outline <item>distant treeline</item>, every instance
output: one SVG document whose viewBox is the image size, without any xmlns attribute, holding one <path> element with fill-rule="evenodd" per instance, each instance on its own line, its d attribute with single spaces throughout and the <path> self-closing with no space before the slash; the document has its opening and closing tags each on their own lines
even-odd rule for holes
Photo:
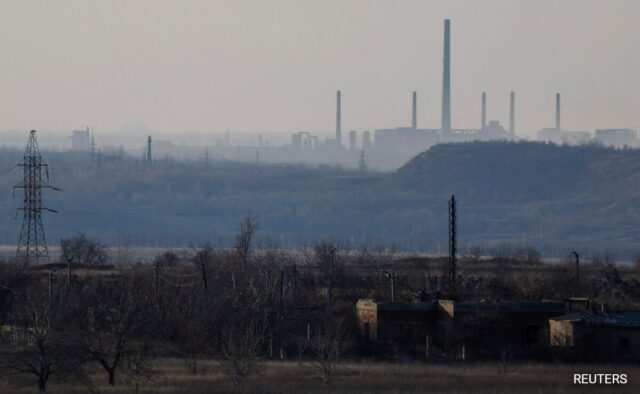
<svg viewBox="0 0 640 394">
<path fill-rule="evenodd" d="M 446 253 L 448 238 L 447 202 L 452 193 L 458 199 L 459 249 L 464 252 L 480 245 L 485 249 L 528 246 L 537 248 L 545 256 L 561 256 L 574 249 L 579 249 L 585 257 L 597 253 L 609 253 L 620 259 L 634 258 L 640 238 L 640 204 L 640 151 L 587 146 L 573 147 L 531 142 L 476 142 L 438 145 L 416 157 L 394 173 L 365 173 L 326 166 L 312 168 L 300 165 L 259 165 L 246 163 L 193 161 L 157 160 L 150 167 L 140 159 L 103 157 L 99 162 L 88 154 L 43 152 L 44 159 L 50 164 L 52 181 L 62 192 L 45 191 L 45 205 L 58 210 L 59 214 L 45 214 L 44 223 L 50 243 L 82 231 L 106 244 L 130 243 L 135 246 L 229 245 L 241 219 L 248 214 L 256 215 L 261 229 L 260 243 L 273 246 L 296 247 L 313 244 L 322 239 L 337 241 L 350 247 L 381 245 L 409 250 Z M 12 186 L 22 179 L 20 168 L 0 174 L 0 211 L 6 219 L 0 222 L 0 243 L 15 244 L 21 219 L 12 220 L 22 201 L 21 195 L 12 196 Z M 0 164 L 7 170 L 22 161 L 22 151 L 0 151 Z"/>
</svg>

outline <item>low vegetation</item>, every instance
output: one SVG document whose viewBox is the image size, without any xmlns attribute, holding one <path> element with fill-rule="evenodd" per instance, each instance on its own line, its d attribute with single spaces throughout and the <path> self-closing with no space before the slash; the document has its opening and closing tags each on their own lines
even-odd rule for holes
<svg viewBox="0 0 640 394">
<path fill-rule="evenodd" d="M 224 391 L 257 391 L 258 384 L 268 392 L 281 392 L 283 387 L 293 391 L 320 392 L 328 390 L 351 392 L 357 389 L 367 392 L 419 391 L 428 385 L 442 391 L 460 391 L 477 378 L 479 392 L 500 382 L 517 392 L 538 392 L 563 383 L 577 367 L 564 367 L 548 381 L 537 382 L 539 391 L 523 383 L 548 366 L 516 366 L 511 358 L 497 359 L 495 366 L 473 365 L 462 368 L 452 359 L 440 359 L 441 365 L 423 365 L 421 357 L 406 357 L 415 366 L 393 366 L 365 363 L 355 317 L 355 303 L 360 298 L 391 299 L 391 277 L 396 301 L 428 300 L 443 297 L 447 259 L 403 254 L 387 250 L 348 250 L 324 241 L 313 248 L 295 252 L 276 249 L 255 249 L 255 237 L 260 225 L 250 216 L 240 225 L 233 249 L 195 248 L 187 252 L 161 254 L 151 263 L 114 261 L 114 266 L 96 266 L 105 248 L 81 234 L 62 243 L 79 249 L 90 264 L 69 264 L 64 254 L 59 263 L 34 267 L 15 262 L 0 263 L 0 384 L 9 391 L 38 387 L 40 391 L 77 392 L 109 386 L 124 390 L 142 391 L 161 386 L 177 392 L 208 392 L 214 385 Z M 562 299 L 578 294 L 611 308 L 639 307 L 640 274 L 633 265 L 618 265 L 610 256 L 581 265 L 579 280 L 570 255 L 564 263 L 544 264 L 534 249 L 511 251 L 504 249 L 489 256 L 480 251 L 461 257 L 457 279 L 458 297 L 465 300 Z M 480 376 L 490 370 L 496 376 Z M 71 249 L 66 256 L 80 254 Z"/>
</svg>

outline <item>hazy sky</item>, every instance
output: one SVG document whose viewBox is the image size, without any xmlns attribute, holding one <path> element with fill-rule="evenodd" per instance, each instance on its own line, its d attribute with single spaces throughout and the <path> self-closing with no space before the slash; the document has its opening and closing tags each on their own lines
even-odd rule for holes
<svg viewBox="0 0 640 394">
<path fill-rule="evenodd" d="M 592 130 L 599 127 L 640 127 L 640 1 L 532 0 L 481 1 L 265 0 L 244 1 L 138 0 L 0 1 L 0 130 L 13 129 L 68 130 L 92 124 L 97 132 L 113 131 L 128 123 L 142 123 L 159 132 L 202 131 L 283 131 L 306 130 L 330 133 L 335 128 L 335 89 L 343 90 L 343 130 L 364 130 L 410 124 L 410 98 L 412 90 L 418 90 L 419 127 L 440 127 L 443 18 L 452 19 L 452 123 L 454 127 L 477 127 L 480 121 L 480 93 L 487 90 L 489 119 L 498 119 L 506 125 L 509 90 L 516 91 L 516 130 L 521 136 L 554 123 L 554 93 L 563 94 L 563 127 L 576 130 Z"/>
</svg>

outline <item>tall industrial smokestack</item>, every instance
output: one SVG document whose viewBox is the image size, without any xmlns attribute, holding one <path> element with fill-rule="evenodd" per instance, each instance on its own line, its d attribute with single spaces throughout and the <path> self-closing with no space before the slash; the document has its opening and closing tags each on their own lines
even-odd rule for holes
<svg viewBox="0 0 640 394">
<path fill-rule="evenodd" d="M 149 164 L 151 164 L 152 160 L 152 140 L 151 136 L 148 136 L 147 143 L 147 152 L 146 159 Z"/>
<path fill-rule="evenodd" d="M 481 130 L 485 129 L 487 124 L 486 123 L 486 92 L 482 92 L 482 96 L 481 113 Z"/>
<path fill-rule="evenodd" d="M 444 46 L 443 69 L 442 114 L 442 119 L 441 128 L 443 132 L 447 132 L 451 130 L 450 92 L 450 20 L 446 19 L 444 22 Z"/>
<path fill-rule="evenodd" d="M 337 98 L 336 119 L 336 142 L 337 146 L 341 146 L 341 96 L 341 92 L 339 89 L 337 92 Z"/>
<path fill-rule="evenodd" d="M 556 129 L 559 130 L 561 129 L 561 120 L 560 97 L 560 93 L 556 93 Z"/>
<path fill-rule="evenodd" d="M 417 129 L 417 94 L 414 90 L 412 97 L 412 127 L 413 129 Z"/>
<path fill-rule="evenodd" d="M 509 127 L 509 133 L 514 134 L 515 134 L 515 94 L 512 90 L 512 92 L 510 92 L 510 108 Z"/>
</svg>

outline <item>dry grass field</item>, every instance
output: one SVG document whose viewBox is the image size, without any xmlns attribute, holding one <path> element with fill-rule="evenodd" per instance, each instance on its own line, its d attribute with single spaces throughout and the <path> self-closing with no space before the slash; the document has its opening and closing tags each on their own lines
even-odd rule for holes
<svg viewBox="0 0 640 394">
<path fill-rule="evenodd" d="M 500 364 L 452 365 L 399 364 L 377 363 L 349 363 L 340 365 L 338 375 L 331 384 L 326 384 L 317 376 L 313 365 L 290 362 L 266 362 L 259 373 L 252 377 L 242 388 L 238 388 L 235 392 L 256 393 L 496 393 L 627 393 L 640 393 L 640 366 L 526 364 L 509 366 L 505 372 Z M 137 393 L 230 393 L 234 391 L 227 378 L 221 372 L 217 362 L 209 362 L 202 373 L 195 375 L 188 372 L 181 360 L 173 359 L 164 359 L 154 362 L 151 375 L 140 380 Z M 136 393 L 135 385 L 121 375 L 115 388 L 106 385 L 106 377 L 97 371 L 90 378 L 91 383 L 68 381 L 61 383 L 51 381 L 47 389 L 51 393 Z M 628 384 L 613 386 L 601 385 L 597 386 L 573 385 L 573 373 L 627 373 Z M 37 392 L 35 381 L 0 379 L 0 393 L 28 393 Z"/>
</svg>

